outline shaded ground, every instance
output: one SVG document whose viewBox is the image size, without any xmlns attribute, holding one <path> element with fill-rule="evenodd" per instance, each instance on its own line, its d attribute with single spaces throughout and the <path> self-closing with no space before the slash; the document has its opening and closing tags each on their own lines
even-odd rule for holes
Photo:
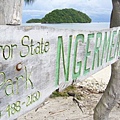
<svg viewBox="0 0 120 120">
<path fill-rule="evenodd" d="M 98 102 L 106 86 L 110 76 L 110 67 L 107 67 L 107 68 L 100 72 L 92 76 L 86 80 L 82 82 L 81 82 L 74 87 L 77 89 L 67 91 L 69 95 L 74 95 L 74 98 L 73 96 L 65 97 L 61 97 L 49 98 L 44 104 L 39 106 L 38 108 L 33 110 L 26 114 L 18 118 L 18 120 L 93 120 L 93 112 L 94 108 Z M 112 111 L 110 115 L 110 120 L 119 120 L 120 118 L 120 108 L 119 104 L 117 104 Z"/>
</svg>

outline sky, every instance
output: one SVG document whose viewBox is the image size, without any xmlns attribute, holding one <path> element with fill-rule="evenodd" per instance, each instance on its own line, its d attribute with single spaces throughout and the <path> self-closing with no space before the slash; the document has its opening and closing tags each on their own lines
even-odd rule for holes
<svg viewBox="0 0 120 120">
<path fill-rule="evenodd" d="M 86 13 L 92 20 L 92 22 L 109 22 L 110 20 L 110 16 L 112 9 L 112 3 L 111 1 L 113 0 L 34 0 L 36 1 L 32 4 L 28 4 L 30 5 L 24 3 L 23 10 L 23 23 L 26 23 L 27 20 L 32 19 L 38 18 L 39 19 L 43 18 L 45 15 L 53 10 L 58 9 L 68 8 L 72 8 L 79 11 Z"/>
</svg>

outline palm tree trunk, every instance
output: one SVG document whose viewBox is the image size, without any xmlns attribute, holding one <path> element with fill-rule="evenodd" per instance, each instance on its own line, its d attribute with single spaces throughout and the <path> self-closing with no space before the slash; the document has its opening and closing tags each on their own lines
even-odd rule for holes
<svg viewBox="0 0 120 120">
<path fill-rule="evenodd" d="M 94 120 L 108 120 L 109 116 L 109 112 L 110 113 L 112 109 L 118 101 L 119 99 L 120 101 L 120 89 L 119 91 L 120 87 L 120 60 L 116 62 L 117 63 L 112 64 L 111 71 L 111 77 L 107 87 L 102 97 L 97 105 L 94 110 Z M 120 26 L 120 0 L 112 0 L 113 5 L 113 9 L 111 14 L 111 18 L 110 27 L 115 27 Z"/>
<path fill-rule="evenodd" d="M 0 3 L 0 23 L 1 25 L 10 24 L 8 25 L 15 24 L 13 25 L 21 24 L 22 18 L 22 6 L 23 0 L 1 0 Z"/>
</svg>

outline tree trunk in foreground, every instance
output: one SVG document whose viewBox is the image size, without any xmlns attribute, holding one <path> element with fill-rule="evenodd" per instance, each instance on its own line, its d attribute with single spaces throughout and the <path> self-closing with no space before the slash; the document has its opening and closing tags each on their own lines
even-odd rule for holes
<svg viewBox="0 0 120 120">
<path fill-rule="evenodd" d="M 1 0 L 0 3 L 0 23 L 1 25 L 10 24 L 8 25 L 12 24 L 16 25 L 21 24 L 22 18 L 22 6 L 23 0 Z"/>
<path fill-rule="evenodd" d="M 94 120 L 108 120 L 109 118 L 109 113 L 110 113 L 112 109 L 115 105 L 120 99 L 120 61 L 119 59 L 116 63 L 112 64 L 111 71 L 111 77 L 107 87 L 102 97 L 97 105 L 94 110 Z M 113 5 L 113 9 L 111 14 L 111 18 L 110 27 L 115 27 L 120 26 L 120 0 L 112 0 Z"/>
<path fill-rule="evenodd" d="M 1 0 L 0 3 L 0 25 L 7 25 L 5 24 L 10 25 L 20 25 L 22 21 L 22 6 L 23 0 Z M 17 120 L 16 118 L 15 120 Z"/>
</svg>

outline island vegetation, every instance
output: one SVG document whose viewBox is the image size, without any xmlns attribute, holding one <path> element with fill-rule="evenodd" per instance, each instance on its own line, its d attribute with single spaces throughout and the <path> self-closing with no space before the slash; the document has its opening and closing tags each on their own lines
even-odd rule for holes
<svg viewBox="0 0 120 120">
<path fill-rule="evenodd" d="M 64 9 L 60 10 L 58 9 L 54 10 L 51 12 L 45 15 L 46 16 L 41 19 L 31 19 L 26 22 L 29 23 L 89 23 L 91 22 L 91 18 L 87 15 L 84 13 L 71 8 L 72 9 Z"/>
</svg>

